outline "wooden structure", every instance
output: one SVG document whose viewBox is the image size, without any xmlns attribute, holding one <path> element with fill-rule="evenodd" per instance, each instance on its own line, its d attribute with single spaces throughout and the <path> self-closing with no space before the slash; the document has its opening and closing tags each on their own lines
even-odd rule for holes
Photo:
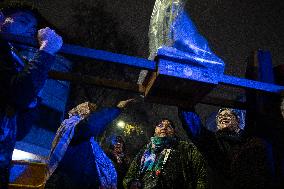
<svg viewBox="0 0 284 189">
<path fill-rule="evenodd" d="M 143 84 L 138 84 L 100 78 L 88 75 L 83 75 L 65 72 L 50 71 L 48 76 L 52 79 L 86 83 L 104 87 L 122 90 L 126 90 L 138 93 L 144 96 L 146 101 L 176 106 L 187 109 L 192 108 L 195 104 L 200 103 L 230 107 L 253 110 L 256 106 L 252 105 L 253 103 L 248 104 L 234 100 L 230 100 L 208 97 L 209 92 L 219 85 L 226 85 L 248 89 L 257 93 L 252 93 L 254 101 L 261 108 L 266 97 L 262 95 L 263 93 L 270 94 L 279 94 L 284 92 L 284 86 L 274 84 L 272 80 L 273 74 L 264 72 L 267 70 L 272 70 L 271 63 L 268 58 L 265 64 L 261 63 L 259 75 L 263 76 L 263 78 L 251 77 L 253 80 L 229 76 L 224 74 L 224 68 L 220 67 L 218 69 L 212 68 L 193 62 L 187 61 L 186 59 L 170 58 L 166 56 L 162 52 L 158 53 L 157 61 L 151 61 L 140 58 L 91 49 L 72 45 L 64 45 L 59 53 L 104 61 L 124 65 L 131 66 L 140 69 L 148 70 L 149 73 Z M 47 164 L 23 162 L 13 162 L 26 169 L 13 183 L 9 185 L 9 188 L 44 188 L 45 169 Z M 37 47 L 37 41 L 33 39 L 21 37 L 9 34 L 0 34 L 1 37 L 11 42 L 33 46 Z M 257 67 L 260 63 L 255 56 L 253 66 Z M 262 94 L 257 97 L 254 96 L 257 94 Z M 264 60 L 266 55 L 263 54 Z"/>
<path fill-rule="evenodd" d="M 235 107 L 244 109 L 247 106 L 242 102 L 231 100 L 212 98 L 206 95 L 216 86 L 221 84 L 269 93 L 279 93 L 284 90 L 284 86 L 276 85 L 272 83 L 268 83 L 252 80 L 225 75 L 219 68 L 215 70 L 215 69 L 209 66 L 199 65 L 194 62 L 185 61 L 182 59 L 169 58 L 162 53 L 164 52 L 158 53 L 157 61 L 150 61 L 145 59 L 98 50 L 72 45 L 64 44 L 59 53 L 69 55 L 110 62 L 117 64 L 125 65 L 149 71 L 149 76 L 142 85 L 114 80 L 104 79 L 87 75 L 81 75 L 70 73 L 56 72 L 52 71 L 48 74 L 52 79 L 80 82 L 91 84 L 103 87 L 132 91 L 144 95 L 145 99 L 151 102 L 173 105 L 185 108 L 189 108 L 193 106 L 197 103 L 201 103 L 231 107 Z M 37 41 L 34 39 L 7 34 L 1 34 L 1 38 L 15 43 L 29 45 L 34 47 L 38 46 Z"/>
<path fill-rule="evenodd" d="M 24 161 L 12 161 L 11 174 L 10 180 L 9 189 L 28 189 L 26 188 L 33 189 L 44 189 L 45 183 L 46 172 L 47 168 L 47 164 L 43 163 Z"/>
</svg>

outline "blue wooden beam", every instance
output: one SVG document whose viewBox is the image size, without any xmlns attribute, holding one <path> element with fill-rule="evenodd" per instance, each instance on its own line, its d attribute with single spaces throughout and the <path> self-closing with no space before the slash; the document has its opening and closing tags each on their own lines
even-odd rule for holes
<svg viewBox="0 0 284 189">
<path fill-rule="evenodd" d="M 227 75 L 222 75 L 224 76 L 220 77 L 220 81 L 219 82 L 223 84 L 233 86 L 245 88 L 252 89 L 269 92 L 274 93 L 279 93 L 282 91 L 284 91 L 284 86 L 277 85 L 273 84 L 256 81 L 247 79 L 241 78 L 236 77 Z"/>
<path fill-rule="evenodd" d="M 148 70 L 156 70 L 156 62 L 152 61 L 142 58 L 118 54 L 105 51 L 88 48 L 74 45 L 64 44 L 60 50 L 59 53 L 78 56 L 88 58 L 110 62 L 122 64 L 130 66 Z M 16 43 L 24 44 L 36 47 L 38 47 L 38 43 L 35 39 L 27 37 L 19 36 L 6 33 L 0 33 L 0 37 L 5 40 L 10 41 Z"/>
<path fill-rule="evenodd" d="M 60 51 L 60 53 L 78 56 L 83 57 L 110 62 L 117 63 L 149 70 L 153 71 L 157 71 L 157 63 L 154 61 L 150 61 L 146 59 L 142 58 L 113 53 L 105 51 L 92 49 L 73 45 L 64 44 Z M 279 93 L 284 90 L 284 86 L 281 86 L 273 84 L 250 80 L 242 78 L 235 77 L 227 75 L 220 75 L 219 83 L 232 86 L 239 87 L 269 92 L 274 93 Z M 1 38 L 12 42 L 29 45 L 31 46 L 38 47 L 37 40 L 31 38 L 19 36 L 14 35 L 5 33 L 0 33 Z"/>
</svg>

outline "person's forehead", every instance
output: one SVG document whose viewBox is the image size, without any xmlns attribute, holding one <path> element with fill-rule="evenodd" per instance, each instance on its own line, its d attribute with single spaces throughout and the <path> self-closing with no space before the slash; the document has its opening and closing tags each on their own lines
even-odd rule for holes
<svg viewBox="0 0 284 189">
<path fill-rule="evenodd" d="M 220 110 L 219 115 L 223 115 L 227 114 L 234 115 L 234 114 L 231 110 L 227 109 L 221 111 Z"/>
<path fill-rule="evenodd" d="M 172 123 L 168 120 L 164 119 L 164 120 L 159 121 L 158 124 L 155 125 L 158 126 L 161 124 L 168 124 Z"/>
<path fill-rule="evenodd" d="M 164 120 L 163 120 L 160 122 L 166 123 L 170 123 L 170 121 L 166 119 Z"/>
</svg>

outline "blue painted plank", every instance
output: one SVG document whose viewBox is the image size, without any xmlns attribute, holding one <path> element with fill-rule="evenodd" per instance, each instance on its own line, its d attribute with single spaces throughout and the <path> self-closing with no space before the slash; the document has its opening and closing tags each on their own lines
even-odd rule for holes
<svg viewBox="0 0 284 189">
<path fill-rule="evenodd" d="M 74 55 L 79 56 L 101 60 L 117 63 L 123 64 L 127 65 L 142 68 L 140 69 L 156 70 L 156 62 L 147 60 L 142 58 L 140 58 L 119 54 L 111 53 L 106 51 L 96 50 L 88 48 L 72 45 L 63 45 L 62 50 L 61 48 L 60 53 Z M 284 90 L 284 86 L 282 86 L 266 83 L 245 79 L 231 76 L 227 75 L 220 76 L 219 82 L 228 85 L 239 87 L 254 89 L 263 91 L 275 93 L 279 93 Z M 34 46 L 38 46 L 37 41 L 33 39 L 25 37 L 8 34 L 0 33 L 0 37 L 6 40 L 29 45 Z"/>
<path fill-rule="evenodd" d="M 268 83 L 265 83 L 257 81 L 241 78 L 236 77 L 227 75 L 222 75 L 224 76 L 220 77 L 220 81 L 219 82 L 227 85 L 231 85 L 233 86 L 246 88 L 259 90 L 269 92 L 275 93 L 279 93 L 282 91 L 284 91 L 284 86 L 277 85 Z"/>
<path fill-rule="evenodd" d="M 64 53 L 74 55 L 100 60 L 117 63 L 124 64 L 131 66 L 137 67 L 149 70 L 155 70 L 156 68 L 156 63 L 153 61 L 147 60 L 147 59 L 130 56 L 119 54 L 109 52 L 105 51 L 92 49 L 78 46 L 65 44 L 62 48 L 61 47 L 60 53 Z"/>
<path fill-rule="evenodd" d="M 78 46 L 74 45 L 64 44 L 58 53 L 73 55 L 100 60 L 104 61 L 117 63 L 135 67 L 148 70 L 156 70 L 156 62 L 152 61 L 142 58 L 130 56 L 99 50 Z M 6 33 L 1 33 L 0 36 L 1 38 L 12 42 L 24 44 L 29 45 L 36 47 L 38 46 L 37 40 L 36 40 L 32 38 L 14 35 Z"/>
</svg>

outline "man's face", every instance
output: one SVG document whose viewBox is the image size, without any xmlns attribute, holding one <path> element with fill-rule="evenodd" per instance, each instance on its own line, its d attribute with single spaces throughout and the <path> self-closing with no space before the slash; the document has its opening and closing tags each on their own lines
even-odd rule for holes
<svg viewBox="0 0 284 189">
<path fill-rule="evenodd" d="M 114 152 L 118 154 L 124 153 L 123 152 L 123 144 L 119 142 L 118 141 L 115 145 L 114 143 Z"/>
<path fill-rule="evenodd" d="M 37 22 L 35 18 L 30 14 L 27 12 L 17 12 L 15 13 L 10 15 L 5 18 L 0 27 L 0 31 L 17 35 L 30 36 L 34 36 L 36 33 L 36 28 Z"/>
<path fill-rule="evenodd" d="M 228 109 L 225 109 L 218 113 L 216 121 L 217 122 L 217 126 L 218 130 L 225 129 L 223 128 L 228 128 L 234 130 L 238 129 L 240 127 L 238 127 L 239 125 L 238 120 L 234 113 Z"/>
<path fill-rule="evenodd" d="M 174 129 L 171 124 L 169 120 L 162 120 L 157 126 L 156 124 L 155 132 L 155 136 L 160 137 L 164 137 L 173 136 L 175 131 L 174 130 Z"/>
</svg>

